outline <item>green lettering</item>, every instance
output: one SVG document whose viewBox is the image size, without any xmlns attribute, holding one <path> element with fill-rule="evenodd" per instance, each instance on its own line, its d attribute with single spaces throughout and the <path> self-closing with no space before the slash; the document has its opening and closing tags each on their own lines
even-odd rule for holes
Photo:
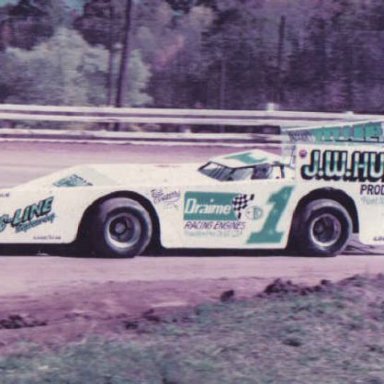
<svg viewBox="0 0 384 384">
<path fill-rule="evenodd" d="M 51 196 L 43 201 L 42 204 L 41 215 L 49 214 L 48 213 L 52 211 L 52 206 L 54 198 L 55 197 Z"/>
<path fill-rule="evenodd" d="M 24 210 L 23 217 L 22 216 L 22 221 L 23 223 L 28 221 L 30 220 L 29 215 L 31 206 L 27 206 Z"/>
<path fill-rule="evenodd" d="M 22 219 L 22 213 L 21 215 L 22 210 L 21 209 L 17 209 L 14 214 L 11 225 L 13 226 L 11 227 L 15 227 L 21 223 Z"/>
<path fill-rule="evenodd" d="M 33 219 L 35 217 L 39 217 L 42 215 L 42 211 L 43 201 L 41 201 L 37 204 L 33 204 L 30 209 L 29 217 L 29 221 Z"/>
<path fill-rule="evenodd" d="M 261 243 L 280 243 L 283 233 L 277 231 L 277 226 L 286 207 L 294 187 L 285 187 L 276 193 L 271 195 L 268 201 L 268 203 L 272 204 L 272 208 L 265 222 L 261 231 L 257 232 L 251 234 L 247 242 L 248 244 Z"/>
</svg>

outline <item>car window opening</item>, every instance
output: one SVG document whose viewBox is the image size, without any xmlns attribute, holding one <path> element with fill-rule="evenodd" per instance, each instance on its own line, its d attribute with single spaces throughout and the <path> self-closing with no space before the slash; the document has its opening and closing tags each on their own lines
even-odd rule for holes
<svg viewBox="0 0 384 384">
<path fill-rule="evenodd" d="M 287 171 L 291 171 L 287 174 L 293 177 L 293 170 L 287 169 L 287 166 L 283 164 L 260 164 L 247 167 L 231 168 L 215 162 L 210 162 L 198 169 L 203 174 L 213 179 L 220 181 L 238 181 L 249 180 L 282 179 L 286 177 Z"/>
</svg>

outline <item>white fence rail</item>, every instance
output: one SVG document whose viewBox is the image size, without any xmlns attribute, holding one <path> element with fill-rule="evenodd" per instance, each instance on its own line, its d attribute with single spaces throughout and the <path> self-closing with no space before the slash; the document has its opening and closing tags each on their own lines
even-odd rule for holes
<svg viewBox="0 0 384 384">
<path fill-rule="evenodd" d="M 334 124 L 384 120 L 384 116 L 355 114 L 351 112 L 343 113 L 328 113 L 289 111 L 209 110 L 197 109 L 165 109 L 141 108 L 85 107 L 48 106 L 0 104 L 0 126 L 9 128 L 0 128 L 0 140 L 28 140 L 79 141 L 138 142 L 155 143 L 164 142 L 184 142 L 205 144 L 216 143 L 226 144 L 235 143 L 253 143 L 258 142 L 269 143 L 278 142 L 284 138 L 264 134 L 278 131 L 280 127 L 284 130 L 296 128 L 319 126 L 328 126 Z M 102 126 L 98 127 L 98 123 L 105 123 L 131 125 L 125 130 L 130 131 L 135 126 L 139 128 L 137 132 L 111 132 L 102 130 Z M 74 130 L 72 124 L 71 129 L 57 129 L 56 123 L 73 123 L 86 124 L 81 126 L 82 130 Z M 51 122 L 50 129 L 35 129 L 40 126 L 35 122 Z M 34 127 L 29 129 L 29 124 Z M 274 126 L 273 130 L 267 129 Z"/>
<path fill-rule="evenodd" d="M 285 111 L 211 110 L 193 109 L 170 109 L 136 108 L 92 107 L 76 107 L 0 104 L 0 121 L 40 121 L 53 122 L 104 123 L 147 124 L 165 124 L 183 126 L 200 126 L 204 125 L 253 127 L 269 125 L 283 127 L 301 127 L 321 123 L 344 122 L 353 122 L 384 119 L 382 115 L 362 115 L 349 112 L 345 113 L 328 113 Z"/>
</svg>

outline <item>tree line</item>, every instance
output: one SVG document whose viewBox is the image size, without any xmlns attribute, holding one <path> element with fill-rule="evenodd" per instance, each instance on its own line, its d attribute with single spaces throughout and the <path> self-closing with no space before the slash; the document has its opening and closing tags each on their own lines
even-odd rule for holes
<svg viewBox="0 0 384 384">
<path fill-rule="evenodd" d="M 127 0 L 78 0 L 77 7 L 70 6 L 67 0 L 20 0 L 15 4 L 0 6 L 0 102 L 8 103 L 72 105 L 115 105 L 121 79 L 121 60 L 127 46 L 126 81 L 121 92 L 123 106 L 190 108 L 263 109 L 271 101 L 286 110 L 345 111 L 384 113 L 384 2 L 380 0 L 294 0 L 133 0 L 128 21 L 127 14 Z"/>
</svg>

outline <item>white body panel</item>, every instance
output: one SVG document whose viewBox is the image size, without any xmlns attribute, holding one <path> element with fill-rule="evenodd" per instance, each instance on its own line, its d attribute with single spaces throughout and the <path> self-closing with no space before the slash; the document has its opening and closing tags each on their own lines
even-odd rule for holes
<svg viewBox="0 0 384 384">
<path fill-rule="evenodd" d="M 360 231 L 360 239 L 366 244 L 384 244 L 384 155 L 379 148 L 368 147 L 306 146 L 297 147 L 296 174 L 288 168 L 284 175 L 277 175 L 261 180 L 218 181 L 198 171 L 198 165 L 88 165 L 63 170 L 12 189 L 0 191 L 0 243 L 71 243 L 76 239 L 80 223 L 87 209 L 100 199 L 116 194 L 134 193 L 147 201 L 159 219 L 161 244 L 169 248 L 238 248 L 243 249 L 286 248 L 293 215 L 300 200 L 313 191 L 326 189 L 340 191 L 352 199 L 356 207 Z M 249 167 L 264 161 L 279 165 L 280 156 L 261 151 L 256 151 L 213 159 L 229 166 Z M 336 168 L 326 168 L 325 162 L 328 155 L 331 162 L 339 151 L 344 153 L 341 160 L 345 159 L 345 166 L 338 162 Z M 333 153 L 325 155 L 327 150 Z M 362 155 L 355 155 L 358 150 Z"/>
</svg>

